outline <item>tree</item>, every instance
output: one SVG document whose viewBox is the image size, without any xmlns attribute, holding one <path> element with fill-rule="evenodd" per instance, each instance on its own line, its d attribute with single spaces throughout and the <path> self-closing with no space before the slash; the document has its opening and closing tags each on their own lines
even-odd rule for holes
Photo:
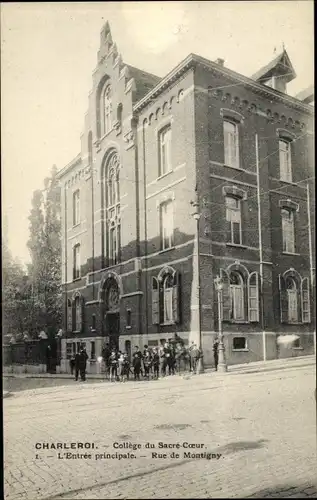
<svg viewBox="0 0 317 500">
<path fill-rule="evenodd" d="M 29 274 L 32 282 L 34 303 L 36 311 L 36 322 L 38 331 L 46 328 L 48 334 L 51 330 L 53 335 L 60 328 L 62 317 L 61 265 L 61 196 L 59 184 L 57 178 L 57 169 L 54 165 L 49 177 L 44 180 L 44 189 L 35 191 L 33 195 L 31 212 L 29 217 L 30 223 L 30 237 L 28 243 L 31 256 L 31 264 L 29 267 Z"/>
<path fill-rule="evenodd" d="M 12 335 L 16 337 L 26 331 L 31 332 L 32 328 L 32 306 L 30 282 L 21 265 L 17 260 L 13 258 L 8 246 L 7 240 L 4 234 L 2 245 L 2 280 L 3 302 L 3 331 L 4 335 Z"/>
</svg>

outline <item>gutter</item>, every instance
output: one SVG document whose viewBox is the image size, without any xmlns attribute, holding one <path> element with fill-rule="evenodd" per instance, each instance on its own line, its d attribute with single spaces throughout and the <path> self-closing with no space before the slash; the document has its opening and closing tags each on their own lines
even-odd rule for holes
<svg viewBox="0 0 317 500">
<path fill-rule="evenodd" d="M 253 90 L 265 95 L 269 98 L 273 98 L 278 101 L 283 102 L 288 105 L 299 109 L 311 115 L 314 114 L 314 110 L 312 110 L 311 106 L 305 104 L 301 101 L 293 97 L 285 95 L 281 95 L 275 92 L 266 86 L 258 83 L 251 79 L 209 60 L 195 54 L 190 54 L 177 66 L 169 73 L 145 96 L 132 107 L 135 112 L 140 112 L 144 107 L 151 103 L 153 98 L 159 94 L 172 83 L 178 79 L 185 71 L 199 64 L 203 65 L 208 69 L 214 70 L 220 74 L 242 83 L 252 88 Z"/>
</svg>

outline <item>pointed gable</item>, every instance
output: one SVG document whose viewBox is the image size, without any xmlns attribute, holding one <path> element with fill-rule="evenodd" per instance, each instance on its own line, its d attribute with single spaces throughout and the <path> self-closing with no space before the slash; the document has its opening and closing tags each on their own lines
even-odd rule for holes
<svg viewBox="0 0 317 500">
<path fill-rule="evenodd" d="M 296 77 L 296 74 L 289 57 L 285 49 L 272 60 L 268 64 L 264 66 L 251 77 L 254 80 L 260 83 L 262 83 L 282 92 L 286 92 L 286 84 L 291 81 Z"/>
</svg>

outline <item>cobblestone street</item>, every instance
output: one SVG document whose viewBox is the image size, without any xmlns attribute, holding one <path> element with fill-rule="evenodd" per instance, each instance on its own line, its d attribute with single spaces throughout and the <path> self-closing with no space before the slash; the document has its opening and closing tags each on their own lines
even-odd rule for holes
<svg viewBox="0 0 317 500">
<path fill-rule="evenodd" d="M 157 381 L 120 384 L 98 383 L 68 385 L 62 387 L 42 388 L 19 392 L 4 400 L 5 466 L 5 500 L 75 499 L 150 498 L 237 498 L 254 497 L 315 498 L 317 493 L 316 471 L 316 435 L 315 368 L 311 365 L 264 373 L 209 374 L 184 378 L 176 376 Z M 35 449 L 36 443 L 58 443 L 95 443 L 95 449 L 73 450 Z M 104 458 L 106 453 L 133 453 L 135 458 L 117 460 Z M 140 444 L 142 449 L 113 449 L 114 442 Z M 68 451 L 74 454 L 83 453 L 90 454 L 92 458 L 65 458 Z M 158 442 L 169 444 L 179 444 L 180 448 L 159 449 Z M 200 444 L 200 448 L 183 448 L 183 443 Z M 154 444 L 156 448 L 145 448 L 146 443 Z M 172 452 L 179 454 L 179 458 L 171 458 Z M 191 454 L 204 456 L 194 458 Z"/>
</svg>

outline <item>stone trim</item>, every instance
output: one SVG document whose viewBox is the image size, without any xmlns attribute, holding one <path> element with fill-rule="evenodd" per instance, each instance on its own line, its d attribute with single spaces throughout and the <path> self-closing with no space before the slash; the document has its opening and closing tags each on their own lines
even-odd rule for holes
<svg viewBox="0 0 317 500">
<path fill-rule="evenodd" d="M 220 109 L 220 114 L 223 119 L 228 119 L 235 122 L 236 123 L 243 123 L 244 121 L 244 116 L 237 112 L 231 109 L 223 108 Z"/>
<path fill-rule="evenodd" d="M 298 212 L 299 212 L 299 204 L 295 202 L 290 199 L 282 199 L 284 200 L 279 200 L 279 206 L 280 208 L 284 208 Z"/>
<path fill-rule="evenodd" d="M 297 136 L 293 133 L 288 130 L 282 128 L 278 128 L 277 130 L 276 128 L 276 133 L 279 138 L 283 140 L 283 139 L 291 142 L 295 140 L 296 140 Z"/>
<path fill-rule="evenodd" d="M 247 192 L 233 185 L 234 186 L 224 186 L 222 189 L 223 195 L 226 196 L 233 196 L 242 200 L 246 200 L 247 198 Z"/>
</svg>

